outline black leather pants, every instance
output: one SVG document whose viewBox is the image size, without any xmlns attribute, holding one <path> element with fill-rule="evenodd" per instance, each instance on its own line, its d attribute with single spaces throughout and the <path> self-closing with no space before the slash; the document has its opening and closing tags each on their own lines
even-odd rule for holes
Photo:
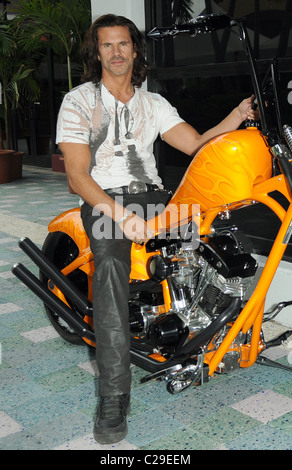
<svg viewBox="0 0 292 470">
<path fill-rule="evenodd" d="M 131 241 L 125 237 L 118 227 L 111 219 L 112 233 L 119 235 L 114 238 L 97 239 L 95 230 L 100 221 L 100 215 L 93 215 L 92 208 L 84 202 L 81 209 L 81 215 L 84 227 L 90 240 L 91 248 L 94 255 L 95 271 L 93 279 L 93 317 L 96 340 L 96 359 L 100 374 L 99 379 L 99 388 L 98 392 L 100 396 L 116 395 L 130 392 L 131 384 L 130 355 L 129 314 L 128 310 L 129 288 L 129 277 L 131 269 Z M 123 205 L 138 204 L 143 208 L 146 217 L 148 205 L 166 204 L 170 196 L 167 190 L 123 196 Z M 148 219 L 154 215 L 148 212 Z"/>
</svg>

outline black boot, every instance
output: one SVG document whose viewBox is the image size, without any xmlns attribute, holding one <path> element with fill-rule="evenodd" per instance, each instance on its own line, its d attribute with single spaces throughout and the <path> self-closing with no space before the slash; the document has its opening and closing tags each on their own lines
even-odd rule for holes
<svg viewBox="0 0 292 470">
<path fill-rule="evenodd" d="M 120 394 L 122 395 L 106 396 L 101 396 L 95 421 L 93 433 L 95 440 L 101 444 L 109 444 L 121 441 L 127 434 L 127 423 L 126 416 L 130 410 L 130 394 Z"/>
</svg>

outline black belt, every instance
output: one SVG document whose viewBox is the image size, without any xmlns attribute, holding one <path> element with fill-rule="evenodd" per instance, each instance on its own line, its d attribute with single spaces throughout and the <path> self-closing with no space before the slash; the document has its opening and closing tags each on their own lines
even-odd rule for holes
<svg viewBox="0 0 292 470">
<path fill-rule="evenodd" d="M 142 182 L 132 182 L 127 186 L 117 187 L 115 188 L 105 189 L 106 194 L 135 194 L 153 191 L 157 191 L 161 189 L 158 185 L 154 184 L 150 184 Z"/>
</svg>

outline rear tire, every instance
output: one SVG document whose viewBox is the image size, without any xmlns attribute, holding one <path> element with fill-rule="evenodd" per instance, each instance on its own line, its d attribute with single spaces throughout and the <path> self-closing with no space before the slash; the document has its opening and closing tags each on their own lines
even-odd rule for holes
<svg viewBox="0 0 292 470">
<path fill-rule="evenodd" d="M 42 250 L 46 257 L 60 270 L 62 270 L 76 259 L 79 253 L 76 243 L 66 234 L 62 232 L 52 232 L 46 238 Z M 50 322 L 62 338 L 69 343 L 76 345 L 85 345 L 85 343 L 81 337 L 58 315 L 48 307 L 45 305 L 46 313 Z M 88 280 L 85 273 L 77 269 L 68 276 L 71 280 L 86 297 L 88 294 Z M 49 279 L 40 271 L 40 279 L 43 284 L 47 285 Z M 74 304 L 69 306 L 74 310 Z"/>
</svg>

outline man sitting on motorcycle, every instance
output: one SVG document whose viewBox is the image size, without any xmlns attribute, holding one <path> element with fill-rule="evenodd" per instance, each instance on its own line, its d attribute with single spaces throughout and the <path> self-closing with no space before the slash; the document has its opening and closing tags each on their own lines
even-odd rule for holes
<svg viewBox="0 0 292 470">
<path fill-rule="evenodd" d="M 169 197 L 168 192 L 164 190 L 156 168 L 153 145 L 158 135 L 171 146 L 191 156 L 210 139 L 222 133 L 234 130 L 247 118 L 253 119 L 252 97 L 244 100 L 218 125 L 201 135 L 191 126 L 182 120 L 175 109 L 161 96 L 141 89 L 149 68 L 145 56 L 145 44 L 143 36 L 129 19 L 109 14 L 98 19 L 92 24 L 82 51 L 86 69 L 82 84 L 70 91 L 64 98 L 59 114 L 57 129 L 57 142 L 64 156 L 67 176 L 70 185 L 82 200 L 81 216 L 94 254 L 95 272 L 93 280 L 93 315 L 96 340 L 96 357 L 99 370 L 99 405 L 94 427 L 94 437 L 101 445 L 121 441 L 127 434 L 126 416 L 129 411 L 131 382 L 130 361 L 130 344 L 128 308 L 131 242 L 143 243 L 153 235 L 140 212 L 125 209 L 130 203 L 142 208 L 144 215 L 149 205 L 166 204 Z M 106 217 L 112 228 L 105 233 L 100 230 L 102 217 Z"/>
</svg>

